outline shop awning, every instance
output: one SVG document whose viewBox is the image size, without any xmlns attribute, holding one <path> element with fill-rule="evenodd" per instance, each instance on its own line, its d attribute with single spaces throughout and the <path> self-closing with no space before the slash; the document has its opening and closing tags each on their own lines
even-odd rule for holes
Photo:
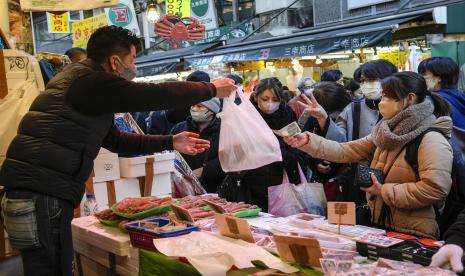
<svg viewBox="0 0 465 276">
<path fill-rule="evenodd" d="M 210 43 L 206 44 L 194 46 L 156 53 L 138 58 L 135 60 L 135 64 L 138 70 L 138 74 L 137 77 L 151 76 L 153 75 L 176 72 L 177 64 L 181 62 L 184 57 L 196 54 L 201 53 L 206 50 L 213 47 L 219 43 Z"/>
<path fill-rule="evenodd" d="M 368 24 L 325 32 L 323 28 L 321 32 L 312 34 L 302 35 L 297 34 L 279 39 L 264 42 L 248 41 L 219 47 L 209 53 L 197 55 L 193 55 L 185 58 L 185 66 L 189 66 L 193 65 L 197 66 L 206 65 L 214 63 L 265 60 L 283 58 L 290 58 L 306 56 L 313 56 L 332 52 L 347 51 L 363 48 L 378 46 L 387 46 L 391 44 L 391 34 L 399 24 L 409 21 L 417 17 L 410 17 L 388 20 L 381 22 L 372 24 Z"/>
</svg>

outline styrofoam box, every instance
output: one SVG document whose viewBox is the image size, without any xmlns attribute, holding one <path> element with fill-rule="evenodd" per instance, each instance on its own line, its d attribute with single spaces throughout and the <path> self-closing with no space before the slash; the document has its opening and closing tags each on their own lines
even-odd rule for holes
<svg viewBox="0 0 465 276">
<path fill-rule="evenodd" d="M 123 178 L 115 181 L 114 180 L 115 186 L 116 201 L 118 202 L 122 200 L 127 197 L 141 197 L 139 181 L 137 178 Z M 171 173 L 155 174 L 154 179 L 152 185 L 152 189 L 151 196 L 162 196 L 171 194 Z M 100 211 L 110 207 L 108 204 L 107 182 L 100 182 L 98 183 L 94 183 L 94 192 Z"/>
<path fill-rule="evenodd" d="M 120 169 L 121 177 L 128 178 L 135 178 L 145 176 L 145 165 L 147 157 L 154 157 L 154 174 L 160 174 L 169 173 L 174 171 L 174 166 L 175 152 L 169 152 L 167 153 L 158 153 L 154 155 L 145 156 L 129 158 L 119 158 Z"/>
<path fill-rule="evenodd" d="M 120 166 L 117 154 L 113 153 L 104 153 L 98 155 L 94 161 L 94 169 L 95 175 L 92 182 L 100 182 L 121 179 L 120 172 Z"/>
</svg>

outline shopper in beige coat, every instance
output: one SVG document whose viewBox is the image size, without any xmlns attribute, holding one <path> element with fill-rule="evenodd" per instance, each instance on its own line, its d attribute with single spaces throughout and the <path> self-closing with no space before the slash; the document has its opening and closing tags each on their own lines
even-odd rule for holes
<svg viewBox="0 0 465 276">
<path fill-rule="evenodd" d="M 425 80 L 418 74 L 411 72 L 401 72 L 382 80 L 383 96 L 379 107 L 383 118 L 368 137 L 346 143 L 340 143 L 328 140 L 311 133 L 306 133 L 287 138 L 286 142 L 294 147 L 299 148 L 314 157 L 340 163 L 356 163 L 366 159 L 371 162 L 371 168 L 384 170 L 385 174 L 384 184 L 377 181 L 376 177 L 372 176 L 373 185 L 368 188 L 362 189 L 367 192 L 367 198 L 372 214 L 372 222 L 378 223 L 383 203 L 387 205 L 391 218 L 381 222 L 386 228 L 401 232 L 429 238 L 439 238 L 439 230 L 435 217 L 434 204 L 440 208 L 448 194 L 452 183 L 451 176 L 453 155 L 449 142 L 445 137 L 449 137 L 452 125 L 447 103 L 437 95 L 433 95 L 427 91 Z M 418 154 L 419 180 L 415 171 L 405 160 L 405 145 L 430 128 L 439 130 L 426 133 L 419 147 Z M 313 108 L 318 104 L 313 98 L 309 108 Z"/>
</svg>

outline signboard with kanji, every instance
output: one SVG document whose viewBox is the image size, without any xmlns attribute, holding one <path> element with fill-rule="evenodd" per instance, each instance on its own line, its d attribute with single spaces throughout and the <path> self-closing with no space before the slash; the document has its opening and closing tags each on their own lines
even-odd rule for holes
<svg viewBox="0 0 465 276">
<path fill-rule="evenodd" d="M 199 20 L 201 24 L 205 26 L 207 30 L 214 29 L 218 27 L 216 11 L 215 6 L 213 0 L 166 0 L 166 14 L 175 15 L 181 18 L 186 17 L 193 17 Z"/>
<path fill-rule="evenodd" d="M 115 6 L 118 5 L 118 0 L 97 0 L 87 1 L 65 0 L 20 0 L 21 10 L 26 11 L 46 11 L 50 12 L 55 11 L 61 12 L 62 11 L 73 11 L 90 10 L 98 8 Z"/>
<path fill-rule="evenodd" d="M 114 25 L 122 27 L 127 29 L 131 31 L 138 36 L 140 36 L 140 31 L 132 0 L 120 0 L 118 6 L 110 8 L 106 8 L 105 11 L 109 25 Z"/>
<path fill-rule="evenodd" d="M 96 16 L 92 17 L 76 22 L 72 24 L 73 36 L 73 47 L 77 47 L 86 48 L 88 40 L 93 32 L 97 29 L 104 26 L 108 26 L 106 14 L 101 14 Z"/>
<path fill-rule="evenodd" d="M 237 38 L 244 37 L 249 34 L 253 31 L 253 25 L 250 21 L 250 23 L 231 25 L 233 26 L 224 26 L 219 28 L 211 29 L 205 32 L 205 36 L 204 39 L 194 41 L 188 43 L 191 45 L 197 45 L 201 44 L 210 43 L 214 41 L 225 41 L 233 38 Z"/>
<path fill-rule="evenodd" d="M 47 11 L 47 16 L 48 32 L 51 33 L 68 33 L 70 32 L 69 23 L 69 12 L 58 14 L 48 13 Z"/>
</svg>

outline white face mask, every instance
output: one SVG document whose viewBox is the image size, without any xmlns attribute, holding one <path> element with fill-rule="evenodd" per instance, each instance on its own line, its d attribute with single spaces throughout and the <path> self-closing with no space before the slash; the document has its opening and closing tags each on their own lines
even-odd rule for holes
<svg viewBox="0 0 465 276">
<path fill-rule="evenodd" d="M 264 102 L 260 100 L 259 101 L 259 107 L 261 111 L 267 114 L 272 114 L 278 110 L 280 105 L 280 102 L 276 102 L 272 101 Z"/>
<path fill-rule="evenodd" d="M 375 100 L 380 99 L 381 95 L 381 91 L 382 89 L 380 81 L 366 81 L 362 83 L 361 83 L 360 87 L 361 91 L 366 98 L 371 100 Z"/>
<path fill-rule="evenodd" d="M 209 122 L 212 120 L 213 116 L 213 112 L 209 111 L 211 110 L 203 111 L 193 111 L 192 108 L 190 112 L 191 114 L 192 119 L 194 122 L 201 123 Z"/>
<path fill-rule="evenodd" d="M 425 79 L 427 86 L 427 90 L 431 92 L 435 92 L 436 91 L 436 87 L 439 82 L 440 82 L 439 78 L 433 77 L 425 77 Z"/>
<path fill-rule="evenodd" d="M 133 68 L 135 69 L 129 67 L 123 63 L 123 62 L 118 56 L 117 58 L 120 64 L 123 68 L 123 71 L 119 73 L 119 76 L 129 81 L 132 81 L 137 75 L 137 69 Z"/>
<path fill-rule="evenodd" d="M 313 93 L 314 89 L 312 88 L 306 88 L 308 89 L 304 89 L 304 93 L 307 97 L 308 96 Z"/>
</svg>

